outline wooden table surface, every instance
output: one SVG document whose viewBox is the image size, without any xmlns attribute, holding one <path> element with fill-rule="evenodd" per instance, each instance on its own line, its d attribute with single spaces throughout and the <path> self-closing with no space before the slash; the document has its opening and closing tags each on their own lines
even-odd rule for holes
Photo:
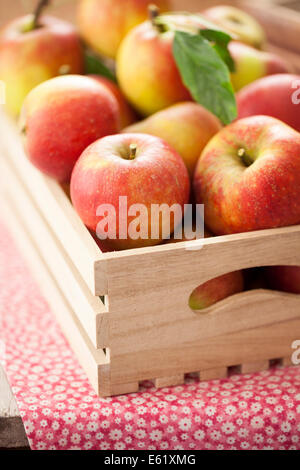
<svg viewBox="0 0 300 470">
<path fill-rule="evenodd" d="M 20 415 L 15 398 L 12 392 L 3 368 L 0 363 L 0 450 L 7 449 L 20 449 L 29 448 L 29 446 L 25 431 Z"/>
</svg>

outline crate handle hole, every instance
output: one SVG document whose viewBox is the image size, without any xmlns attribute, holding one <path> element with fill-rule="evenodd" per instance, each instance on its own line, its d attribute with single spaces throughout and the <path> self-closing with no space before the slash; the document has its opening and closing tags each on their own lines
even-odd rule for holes
<svg viewBox="0 0 300 470">
<path fill-rule="evenodd" d="M 242 271 L 235 271 L 217 277 L 202 284 L 194 289 L 189 298 L 189 306 L 194 313 L 199 313 L 204 315 L 209 313 L 212 311 L 208 308 L 224 299 L 244 291 L 244 277 Z"/>
</svg>

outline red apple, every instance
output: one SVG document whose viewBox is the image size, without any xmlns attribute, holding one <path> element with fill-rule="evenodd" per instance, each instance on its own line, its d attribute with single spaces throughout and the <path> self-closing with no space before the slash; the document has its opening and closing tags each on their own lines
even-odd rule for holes
<svg viewBox="0 0 300 470">
<path fill-rule="evenodd" d="M 102 138 L 94 143 L 85 150 L 76 164 L 71 179 L 71 198 L 77 212 L 87 227 L 94 232 L 112 249 L 133 248 L 158 244 L 173 232 L 174 228 L 182 219 L 184 204 L 188 204 L 190 188 L 189 176 L 182 158 L 166 142 L 159 138 L 144 134 L 120 134 Z M 165 204 L 169 207 L 176 203 L 180 209 L 181 214 L 175 213 L 168 228 L 166 220 L 156 218 L 154 222 L 151 216 L 154 204 L 158 205 Z M 136 231 L 141 233 L 144 238 L 134 239 L 132 232 L 133 222 L 138 216 L 140 220 L 139 227 Z M 135 204 L 143 204 L 142 209 L 135 214 L 130 212 Z M 124 197 L 126 197 L 126 208 L 124 204 Z M 107 217 L 107 225 L 103 224 Z M 104 240 L 107 232 L 108 239 Z"/>
<path fill-rule="evenodd" d="M 300 132 L 300 75 L 288 74 L 278 74 L 262 78 L 245 87 L 238 93 L 237 98 L 239 114 L 239 118 L 262 114 L 274 117 L 279 119 Z"/>
<path fill-rule="evenodd" d="M 252 116 L 235 122 L 222 130 L 212 138 L 204 150 L 196 167 L 194 179 L 194 188 L 197 203 L 203 203 L 205 208 L 205 222 L 210 230 L 216 234 L 224 234 L 249 231 L 291 225 L 300 223 L 300 133 L 278 120 L 267 116 Z"/>
<path fill-rule="evenodd" d="M 0 78 L 6 85 L 6 106 L 9 112 L 15 115 L 19 114 L 23 102 L 28 92 L 40 83 L 58 75 L 68 73 L 72 74 L 83 73 L 83 52 L 79 36 L 73 25 L 54 17 L 48 16 L 41 17 L 37 26 L 33 27 L 32 23 L 33 19 L 31 14 L 17 19 L 6 25 L 0 32 Z"/>
<path fill-rule="evenodd" d="M 77 75 L 70 75 L 54 78 L 41 84 L 31 91 L 25 100 L 21 115 L 21 126 L 25 139 L 24 143 L 26 152 L 31 162 L 43 172 L 61 182 L 68 182 L 75 163 L 85 148 L 100 137 L 118 132 L 120 128 L 119 119 L 119 109 L 115 98 L 107 88 L 91 78 Z"/>
<path fill-rule="evenodd" d="M 121 130 L 128 126 L 134 123 L 138 119 L 134 111 L 128 103 L 125 98 L 118 86 L 111 80 L 105 77 L 97 75 L 90 75 L 90 77 L 95 79 L 100 83 L 107 87 L 116 99 L 119 107 L 120 118 Z"/>
<path fill-rule="evenodd" d="M 300 294 L 300 267 L 296 266 L 272 266 L 264 269 L 264 273 L 268 287 L 275 290 L 287 292 L 291 293 Z"/>
</svg>

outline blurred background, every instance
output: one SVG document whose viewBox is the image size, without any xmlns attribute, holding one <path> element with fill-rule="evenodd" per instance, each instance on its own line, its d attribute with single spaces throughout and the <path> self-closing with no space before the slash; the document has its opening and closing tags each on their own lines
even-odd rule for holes
<svg viewBox="0 0 300 470">
<path fill-rule="evenodd" d="M 13 18 L 26 12 L 32 12 L 38 0 L 15 0 L 11 1 L 5 0 L 0 0 L 0 25 L 9 19 Z M 237 5 L 243 3 L 243 1 L 233 0 L 229 1 L 223 0 L 224 1 L 212 0 L 172 0 L 173 5 L 173 9 L 183 10 L 198 11 L 202 10 L 205 8 L 218 4 L 228 4 Z M 56 14 L 62 17 L 74 20 L 75 6 L 78 0 L 52 0 L 52 8 L 49 9 L 49 12 L 54 10 Z M 300 11 L 300 0 L 248 0 L 247 3 L 252 4 L 256 3 L 260 5 L 266 4 L 266 10 L 268 4 L 273 3 L 285 6 L 292 10 L 296 10 Z"/>
<path fill-rule="evenodd" d="M 171 0 L 173 10 L 200 12 L 209 7 L 222 4 L 237 6 L 248 12 L 258 20 L 264 28 L 269 41 L 266 49 L 279 54 L 284 54 L 289 61 L 295 65 L 295 71 L 300 70 L 300 45 L 299 41 L 300 33 L 300 0 Z M 0 26 L 9 20 L 28 13 L 33 12 L 37 4 L 38 0 L 0 0 Z M 47 13 L 75 22 L 76 20 L 76 6 L 79 0 L 51 0 L 51 6 L 47 8 Z"/>
</svg>

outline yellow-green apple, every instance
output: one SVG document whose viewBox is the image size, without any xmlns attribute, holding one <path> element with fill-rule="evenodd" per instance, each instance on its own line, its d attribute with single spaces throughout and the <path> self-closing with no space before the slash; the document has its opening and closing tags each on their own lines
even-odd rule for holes
<svg viewBox="0 0 300 470">
<path fill-rule="evenodd" d="M 233 33 L 236 39 L 257 48 L 262 48 L 266 39 L 265 33 L 263 29 L 256 19 L 244 11 L 232 6 L 222 5 L 209 8 L 202 12 L 203 15 L 215 23 L 232 33 Z"/>
<path fill-rule="evenodd" d="M 24 138 L 25 150 L 31 162 L 43 172 L 63 183 L 69 181 L 75 163 L 85 148 L 100 137 L 118 132 L 120 127 L 119 120 L 119 108 L 115 98 L 108 88 L 91 78 L 78 75 L 67 75 L 48 80 L 34 88 L 26 97 L 21 113 L 20 124 Z"/>
<path fill-rule="evenodd" d="M 231 76 L 232 81 L 235 91 L 238 91 L 245 86 L 256 80 L 268 75 L 287 73 L 291 72 L 291 67 L 284 59 L 277 55 L 272 53 L 258 50 L 241 42 L 232 41 L 229 45 L 229 50 L 235 63 L 235 71 Z"/>
<path fill-rule="evenodd" d="M 160 243 L 163 238 L 167 238 L 182 219 L 185 204 L 189 202 L 190 185 L 188 173 L 183 161 L 179 154 L 164 141 L 156 137 L 144 134 L 120 134 L 102 138 L 94 143 L 85 150 L 75 165 L 71 179 L 71 198 L 77 212 L 87 227 L 98 235 L 105 245 L 111 250 L 131 248 L 154 245 Z M 171 213 L 171 217 L 155 217 L 155 212 L 162 203 L 169 209 L 175 204 L 178 209 Z"/>
<path fill-rule="evenodd" d="M 147 19 L 148 6 L 153 2 L 150 0 L 80 0 L 78 8 L 78 22 L 81 35 L 88 44 L 99 53 L 111 58 L 115 58 L 121 41 L 132 28 L 143 22 Z M 159 8 L 165 11 L 169 10 L 170 0 L 156 0 L 155 2 Z"/>
<path fill-rule="evenodd" d="M 59 75 L 67 73 L 74 74 L 83 73 L 83 52 L 78 34 L 73 25 L 54 17 L 48 16 L 42 16 L 36 26 L 33 25 L 33 18 L 31 14 L 17 19 L 6 25 L 0 32 L 0 79 L 6 84 L 6 104 L 8 111 L 14 115 L 18 115 L 25 97 L 29 91 L 42 82 Z"/>
<path fill-rule="evenodd" d="M 212 279 L 197 287 L 192 293 L 189 299 L 189 305 L 191 309 L 196 310 L 201 310 L 206 308 L 228 297 L 243 291 L 244 285 L 244 281 L 242 271 L 234 271 L 236 272 L 227 273 L 216 278 Z"/>
<path fill-rule="evenodd" d="M 183 102 L 174 105 L 151 116 L 142 121 L 125 128 L 123 132 L 145 133 L 157 136 L 163 139 L 171 145 L 182 157 L 186 165 L 191 177 L 193 174 L 194 168 L 203 149 L 208 142 L 222 127 L 220 121 L 209 111 L 197 103 L 189 102 Z"/>
<path fill-rule="evenodd" d="M 183 83 L 173 56 L 172 48 L 174 36 L 174 31 L 162 31 L 154 20 L 145 22 L 130 31 L 126 37 L 122 42 L 117 55 L 117 75 L 120 86 L 124 94 L 134 107 L 143 115 L 150 115 L 167 107 L 177 102 L 189 100 L 192 99 L 190 93 Z"/>
<path fill-rule="evenodd" d="M 241 119 L 229 125 L 212 138 L 202 153 L 196 168 L 194 178 L 194 189 L 197 203 L 204 203 L 205 221 L 209 229 L 216 234 L 225 234 L 292 225 L 300 223 L 300 133 L 278 120 L 267 116 L 254 116 L 249 118 Z"/>
<path fill-rule="evenodd" d="M 278 74 L 262 78 L 243 88 L 237 95 L 238 110 L 239 118 L 242 118 L 259 114 L 268 115 L 273 117 L 279 119 L 300 132 L 300 75 L 292 74 Z"/>
<path fill-rule="evenodd" d="M 126 100 L 119 87 L 111 80 L 105 77 L 97 75 L 88 75 L 93 78 L 103 85 L 107 87 L 116 99 L 119 107 L 120 120 L 120 124 L 122 130 L 133 123 L 137 120 L 137 116 L 132 108 Z"/>
<path fill-rule="evenodd" d="M 263 272 L 267 283 L 268 287 L 274 290 L 282 291 L 291 293 L 300 294 L 300 267 L 296 266 L 272 266 L 270 267 L 264 268 Z"/>
</svg>

